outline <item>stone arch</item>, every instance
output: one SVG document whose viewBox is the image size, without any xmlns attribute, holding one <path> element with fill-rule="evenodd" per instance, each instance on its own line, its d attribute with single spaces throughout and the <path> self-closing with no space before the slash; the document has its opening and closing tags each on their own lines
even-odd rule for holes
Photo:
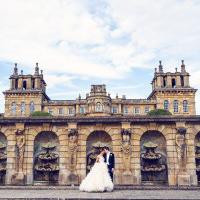
<svg viewBox="0 0 200 200">
<path fill-rule="evenodd" d="M 33 163 L 33 174 L 34 184 L 38 184 L 36 183 L 47 185 L 51 185 L 58 184 L 59 174 L 59 149 L 60 145 L 58 136 L 55 132 L 51 131 L 42 131 L 36 135 L 34 139 Z"/>
<path fill-rule="evenodd" d="M 7 139 L 4 133 L 0 132 L 0 185 L 5 185 L 6 174 L 7 164 Z"/>
<path fill-rule="evenodd" d="M 145 132 L 144 132 L 140 138 L 140 155 L 141 175 L 141 179 L 143 183 L 148 183 L 149 185 L 149 182 L 155 184 L 164 184 L 168 183 L 168 179 L 167 160 L 167 147 L 166 138 L 160 131 L 156 130 L 149 130 Z"/>
<path fill-rule="evenodd" d="M 109 147 L 112 151 L 112 139 L 110 135 L 107 132 L 103 131 L 92 131 L 88 136 L 86 142 L 86 173 L 88 173 L 96 160 L 96 156 L 100 153 L 100 149 L 101 150 L 103 146 L 109 146 Z"/>
</svg>

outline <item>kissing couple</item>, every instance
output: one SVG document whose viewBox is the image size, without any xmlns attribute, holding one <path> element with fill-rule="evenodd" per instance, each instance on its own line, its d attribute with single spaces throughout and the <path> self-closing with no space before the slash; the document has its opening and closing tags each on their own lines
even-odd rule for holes
<svg viewBox="0 0 200 200">
<path fill-rule="evenodd" d="M 114 187 L 113 180 L 113 174 L 115 166 L 115 159 L 114 154 L 109 151 L 109 147 L 105 146 L 101 151 L 99 155 L 97 156 L 96 161 L 94 165 L 91 169 L 87 176 L 83 180 L 79 187 L 80 191 L 91 192 L 97 192 L 112 191 Z"/>
</svg>

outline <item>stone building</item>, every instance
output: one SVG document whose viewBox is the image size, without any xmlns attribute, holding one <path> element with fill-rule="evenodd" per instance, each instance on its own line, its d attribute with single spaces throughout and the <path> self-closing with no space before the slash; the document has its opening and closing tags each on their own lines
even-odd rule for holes
<svg viewBox="0 0 200 200">
<path fill-rule="evenodd" d="M 191 87 L 189 81 L 189 74 L 186 70 L 183 60 L 180 71 L 176 68 L 175 72 L 164 72 L 162 63 L 156 68 L 152 82 L 152 91 L 147 99 L 127 99 L 126 96 L 112 98 L 107 92 L 105 85 L 92 85 L 91 90 L 84 99 L 80 96 L 74 100 L 51 100 L 46 93 L 46 84 L 43 73 L 36 64 L 34 75 L 25 75 L 22 70 L 19 74 L 17 64 L 15 64 L 13 73 L 10 77 L 10 88 L 3 92 L 5 96 L 5 111 L 0 117 L 0 184 L 7 185 L 24 185 L 45 184 L 70 185 L 79 184 L 90 170 L 95 161 L 95 157 L 102 146 L 109 146 L 115 155 L 116 164 L 114 176 L 114 184 L 123 185 L 160 184 L 165 185 L 197 185 L 200 180 L 200 117 L 195 114 L 195 94 L 197 90 Z M 163 109 L 168 110 L 173 114 L 170 116 L 162 116 L 156 117 L 147 115 L 148 112 L 155 109 Z M 36 111 L 50 112 L 51 116 L 43 117 L 34 117 L 30 115 Z"/>
</svg>

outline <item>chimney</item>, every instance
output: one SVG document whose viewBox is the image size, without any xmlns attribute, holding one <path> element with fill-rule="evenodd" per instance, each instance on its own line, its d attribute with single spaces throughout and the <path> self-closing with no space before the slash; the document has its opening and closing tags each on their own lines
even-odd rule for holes
<svg viewBox="0 0 200 200">
<path fill-rule="evenodd" d="M 181 68 L 181 72 L 184 73 L 186 72 L 185 67 L 184 60 L 180 61 L 182 62 Z"/>
<path fill-rule="evenodd" d="M 163 73 L 163 70 L 162 61 L 159 61 L 159 73 Z"/>
</svg>

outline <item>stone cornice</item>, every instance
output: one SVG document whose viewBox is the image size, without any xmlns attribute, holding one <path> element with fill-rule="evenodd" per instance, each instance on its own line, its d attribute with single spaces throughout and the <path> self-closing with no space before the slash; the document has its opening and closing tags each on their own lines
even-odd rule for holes
<svg viewBox="0 0 200 200">
<path fill-rule="evenodd" d="M 70 117 L 38 117 L 18 118 L 10 118 L 0 117 L 0 125 L 2 125 L 6 124 L 6 125 L 18 123 L 33 124 L 50 123 L 63 125 L 61 124 L 67 124 L 73 122 L 80 124 L 97 123 L 102 123 L 106 124 L 110 123 L 114 123 L 129 122 L 133 124 L 148 123 L 152 123 L 173 124 L 177 122 L 196 123 L 200 124 L 200 117 L 199 115 L 197 116 L 159 116 L 155 117 L 145 116 L 118 116 L 90 117 L 74 117 L 76 116 Z"/>
</svg>

